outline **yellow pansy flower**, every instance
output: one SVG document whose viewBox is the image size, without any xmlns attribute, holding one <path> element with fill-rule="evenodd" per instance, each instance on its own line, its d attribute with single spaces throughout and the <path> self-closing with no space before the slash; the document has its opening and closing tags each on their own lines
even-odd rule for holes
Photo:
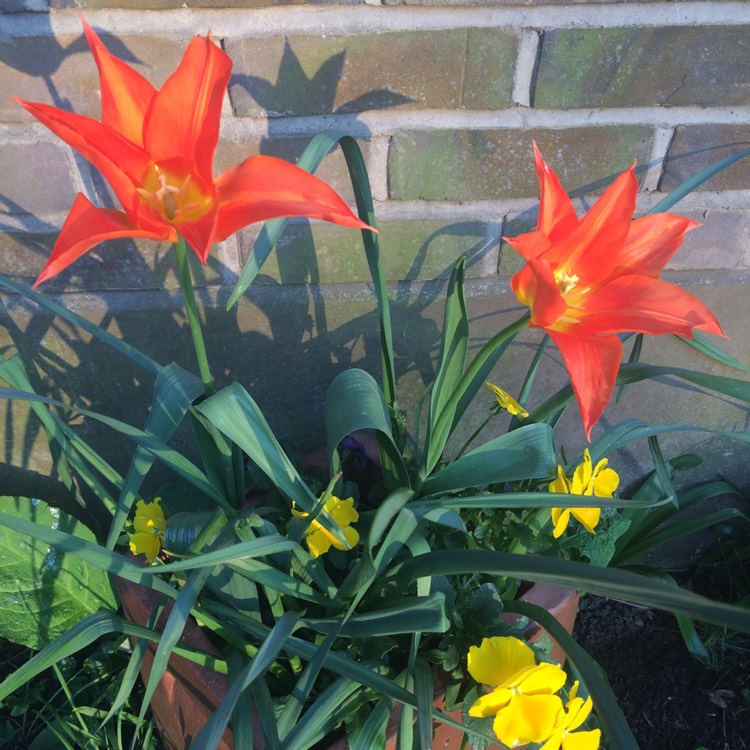
<svg viewBox="0 0 750 750">
<path fill-rule="evenodd" d="M 567 705 L 567 710 L 563 710 L 559 715 L 552 735 L 539 750 L 593 750 L 598 750 L 600 745 L 601 731 L 597 729 L 579 732 L 574 731 L 583 724 L 588 717 L 592 709 L 592 702 L 590 696 L 585 700 L 577 696 L 579 682 L 575 681 L 571 689 Z"/>
<path fill-rule="evenodd" d="M 325 503 L 324 508 L 341 530 L 349 546 L 343 544 L 316 520 L 312 520 L 305 534 L 305 540 L 312 556 L 316 557 L 329 551 L 331 546 L 341 550 L 353 548 L 359 541 L 359 533 L 350 525 L 358 520 L 358 512 L 353 508 L 354 502 L 353 498 L 342 500 L 332 495 Z M 301 518 L 310 516 L 307 512 L 298 511 L 293 507 L 292 512 L 294 516 Z"/>
<path fill-rule="evenodd" d="M 558 466 L 558 478 L 549 484 L 549 492 L 612 498 L 619 483 L 619 475 L 612 468 L 607 468 L 608 459 L 601 459 L 594 468 L 589 450 L 584 451 L 584 461 L 575 470 L 571 481 L 566 477 L 562 466 Z M 554 526 L 553 535 L 556 538 L 560 537 L 569 523 L 571 514 L 591 533 L 595 533 L 595 528 L 600 519 L 601 508 L 552 508 L 551 515 Z"/>
<path fill-rule="evenodd" d="M 561 698 L 555 694 L 566 682 L 566 674 L 559 665 L 546 663 L 537 664 L 534 651 L 520 639 L 510 636 L 497 636 L 483 639 L 481 645 L 471 647 L 468 656 L 468 670 L 475 681 L 495 687 L 492 691 L 479 698 L 469 709 L 469 716 L 485 717 L 494 715 L 493 730 L 500 741 L 510 747 L 531 742 L 542 742 L 548 739 L 554 730 L 557 719 L 563 708 Z"/>
<path fill-rule="evenodd" d="M 163 543 L 163 536 L 166 525 L 166 519 L 160 504 L 161 499 L 157 497 L 150 504 L 140 499 L 136 505 L 136 514 L 134 520 L 135 533 L 131 534 L 129 545 L 132 554 L 145 554 L 146 558 L 150 563 L 158 555 Z"/>
<path fill-rule="evenodd" d="M 506 392 L 497 386 L 486 380 L 485 385 L 494 393 L 498 407 L 507 411 L 512 415 L 523 419 L 529 416 L 528 412 L 511 396 Z"/>
</svg>

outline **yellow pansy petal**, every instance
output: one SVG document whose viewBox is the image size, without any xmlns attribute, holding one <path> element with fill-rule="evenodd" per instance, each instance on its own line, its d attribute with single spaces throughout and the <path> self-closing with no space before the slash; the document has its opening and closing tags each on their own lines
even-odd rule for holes
<svg viewBox="0 0 750 750">
<path fill-rule="evenodd" d="M 617 472 L 609 468 L 604 468 L 597 473 L 596 472 L 593 481 L 593 494 L 599 497 L 611 498 L 619 485 L 619 476 Z M 606 459 L 599 463 L 606 463 Z"/>
<path fill-rule="evenodd" d="M 576 519 L 591 533 L 595 533 L 595 528 L 600 519 L 601 513 L 601 508 L 574 508 L 570 511 Z"/>
<path fill-rule="evenodd" d="M 562 708 L 562 702 L 558 695 L 542 695 L 528 696 L 521 693 L 513 696 L 508 706 L 499 711 L 493 723 L 493 729 L 499 740 L 510 747 L 531 742 L 544 742 L 552 735 L 556 718 Z"/>
<path fill-rule="evenodd" d="M 159 537 L 150 533 L 136 533 L 131 535 L 129 542 L 129 547 L 132 553 L 136 555 L 140 554 L 144 554 L 150 563 L 158 554 L 161 546 Z"/>
<path fill-rule="evenodd" d="M 528 670 L 515 680 L 515 685 L 519 691 L 527 695 L 540 694 L 551 694 L 556 692 L 562 688 L 566 681 L 566 673 L 558 664 L 542 663 L 533 668 Z"/>
<path fill-rule="evenodd" d="M 593 704 L 590 697 L 584 701 L 582 698 L 574 698 L 568 701 L 566 726 L 565 728 L 571 732 L 581 726 L 586 720 L 591 712 Z"/>
<path fill-rule="evenodd" d="M 567 509 L 557 508 L 552 508 L 551 513 L 552 521 L 554 525 L 553 534 L 554 538 L 559 538 L 564 532 L 569 522 L 571 510 Z"/>
<path fill-rule="evenodd" d="M 331 497 L 325 504 L 325 509 L 331 516 L 336 523 L 341 527 L 347 526 L 357 521 L 360 516 L 353 506 L 354 500 L 350 498 L 346 500 L 341 500 L 335 497 Z"/>
<path fill-rule="evenodd" d="M 578 494 L 585 495 L 592 494 L 594 488 L 590 486 L 593 474 L 592 462 L 589 450 L 587 448 L 584 452 L 584 461 L 575 470 L 571 483 L 571 490 L 572 494 Z"/>
<path fill-rule="evenodd" d="M 549 484 L 549 492 L 558 493 L 570 494 L 570 485 L 564 473 L 563 467 L 558 465 L 557 470 L 558 478 Z"/>
<path fill-rule="evenodd" d="M 521 671 L 536 664 L 534 653 L 531 648 L 519 639 L 511 636 L 497 636 L 490 638 L 484 638 L 480 646 L 472 646 L 469 651 L 467 660 L 469 673 L 477 682 L 497 686 L 506 686 L 511 678 Z"/>
<path fill-rule="evenodd" d="M 564 734 L 562 740 L 562 750 L 598 750 L 600 746 L 601 732 L 598 728 L 590 731 L 570 733 Z"/>
<path fill-rule="evenodd" d="M 318 528 L 307 534 L 305 538 L 310 552 L 313 557 L 317 557 L 328 552 L 333 543 L 333 537 L 321 527 L 318 524 Z"/>
<path fill-rule="evenodd" d="M 507 688 L 498 688 L 480 697 L 470 708 L 468 712 L 470 716 L 479 717 L 485 717 L 494 715 L 508 704 L 513 694 L 511 690 Z"/>
</svg>

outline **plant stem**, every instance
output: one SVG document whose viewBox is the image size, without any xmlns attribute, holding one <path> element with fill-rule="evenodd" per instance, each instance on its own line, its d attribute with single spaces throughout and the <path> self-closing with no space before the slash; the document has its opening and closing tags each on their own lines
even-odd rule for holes
<svg viewBox="0 0 750 750">
<path fill-rule="evenodd" d="M 179 235 L 175 246 L 180 283 L 183 293 L 185 310 L 187 315 L 201 379 L 207 396 L 214 395 L 214 385 L 209 366 L 193 285 L 187 254 L 185 240 Z"/>
<path fill-rule="evenodd" d="M 454 460 L 459 459 L 465 452 L 469 446 L 480 433 L 486 426 L 495 415 L 492 411 L 487 417 L 477 428 L 466 441 L 456 456 Z"/>
</svg>

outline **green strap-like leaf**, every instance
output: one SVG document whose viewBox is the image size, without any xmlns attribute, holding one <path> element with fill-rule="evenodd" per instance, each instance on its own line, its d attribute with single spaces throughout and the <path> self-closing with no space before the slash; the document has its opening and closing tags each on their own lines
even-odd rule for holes
<svg viewBox="0 0 750 750">
<path fill-rule="evenodd" d="M 612 750 L 638 750 L 638 745 L 608 685 L 601 675 L 600 668 L 576 642 L 550 613 L 538 606 L 523 601 L 512 601 L 505 604 L 505 609 L 530 618 L 540 625 L 559 643 L 566 655 L 569 662 L 580 677 L 590 694 L 605 733 L 605 737 L 611 744 Z"/>
<path fill-rule="evenodd" d="M 370 185 L 365 162 L 358 144 L 352 137 L 331 130 L 321 132 L 311 140 L 296 165 L 314 174 L 324 157 L 339 144 L 344 154 L 352 185 L 359 217 L 371 227 L 376 226 Z M 383 389 L 386 401 L 392 409 L 397 410 L 395 367 L 389 302 L 385 277 L 382 267 L 377 233 L 368 230 L 361 230 L 366 258 L 372 279 L 380 317 L 381 355 L 383 378 Z M 265 224 L 241 273 L 238 281 L 227 302 L 227 310 L 232 307 L 252 283 L 286 226 L 288 219 L 275 219 Z"/>
<path fill-rule="evenodd" d="M 201 381 L 192 374 L 174 364 L 169 364 L 158 372 L 155 382 L 151 408 L 146 421 L 145 431 L 164 443 L 168 441 L 182 421 L 185 414 L 195 399 L 204 393 Z M 122 531 L 142 483 L 155 460 L 155 455 L 138 445 L 125 478 L 107 539 L 107 547 L 113 548 Z"/>
<path fill-rule="evenodd" d="M 571 588 L 583 589 L 589 592 L 680 614 L 750 634 L 750 610 L 713 601 L 693 593 L 625 571 L 599 567 L 573 561 L 482 550 L 437 551 L 405 561 L 398 575 L 399 584 L 404 586 L 423 576 L 487 573 L 492 575 L 509 576 L 531 581 L 550 583 Z"/>
<path fill-rule="evenodd" d="M 427 439 L 429 443 L 433 427 L 438 422 L 438 418 L 448 404 L 449 399 L 456 389 L 464 373 L 468 348 L 469 325 L 464 293 L 464 273 L 465 259 L 463 255 L 456 263 L 452 271 L 447 291 L 439 357 L 430 401 Z"/>
<path fill-rule="evenodd" d="M 130 345 L 79 315 L 68 310 L 64 307 L 27 286 L 0 274 L 0 285 L 20 294 L 29 299 L 77 327 L 85 331 L 133 361 L 155 375 L 161 369 L 161 365 Z"/>
<path fill-rule="evenodd" d="M 527 325 L 530 316 L 526 313 L 519 320 L 503 329 L 486 343 L 473 359 L 457 385 L 446 401 L 440 414 L 435 421 L 426 442 L 420 476 L 426 479 L 440 459 L 446 444 L 452 432 L 492 369 L 515 335 Z M 434 388 L 431 397 L 435 398 Z"/>
<path fill-rule="evenodd" d="M 123 422 L 87 409 L 76 407 L 48 398 L 16 389 L 0 388 L 0 398 L 7 398 L 25 401 L 49 404 L 74 411 L 101 422 L 131 439 L 151 452 L 164 463 L 175 471 L 230 513 L 234 512 L 221 492 L 210 483 L 206 477 L 196 466 L 177 451 L 171 448 L 155 438 L 150 434 Z"/>
<path fill-rule="evenodd" d="M 470 487 L 511 481 L 549 477 L 554 475 L 556 465 L 551 428 L 545 424 L 529 424 L 492 440 L 458 459 L 425 480 L 418 493 L 423 496 L 454 492 Z"/>
<path fill-rule="evenodd" d="M 336 448 L 344 438 L 359 430 L 375 430 L 384 440 L 384 453 L 396 474 L 388 488 L 392 490 L 400 486 L 409 486 L 408 474 L 400 452 L 397 448 L 391 428 L 391 421 L 383 394 L 375 381 L 369 373 L 357 368 L 351 368 L 339 374 L 330 385 L 326 398 L 324 416 L 327 444 L 331 453 L 331 464 L 332 474 L 338 463 L 335 459 Z"/>
<path fill-rule="evenodd" d="M 299 475 L 296 469 L 281 447 L 257 404 L 242 386 L 237 383 L 233 383 L 199 404 L 195 408 L 232 441 L 238 445 L 249 457 L 269 478 L 278 489 L 308 513 L 314 510 L 316 499 Z"/>
<path fill-rule="evenodd" d="M 702 184 L 738 161 L 750 155 L 750 149 L 745 149 L 728 156 L 720 160 L 697 173 L 673 190 L 664 198 L 648 211 L 648 215 L 667 211 L 680 200 L 692 192 Z"/>
<path fill-rule="evenodd" d="M 232 684 L 216 710 L 190 746 L 194 750 L 211 750 L 216 747 L 228 723 L 237 702 L 242 692 L 248 688 L 257 678 L 263 675 L 285 645 L 297 622 L 298 614 L 293 612 L 287 612 L 279 621 L 264 640 L 254 659 L 244 668 L 238 677 Z"/>
</svg>

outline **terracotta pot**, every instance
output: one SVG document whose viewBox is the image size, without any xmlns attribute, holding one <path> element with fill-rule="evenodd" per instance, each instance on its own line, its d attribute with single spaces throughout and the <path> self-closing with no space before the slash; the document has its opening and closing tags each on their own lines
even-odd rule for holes
<svg viewBox="0 0 750 750">
<path fill-rule="evenodd" d="M 170 659 L 168 669 L 159 684 L 151 702 L 152 712 L 166 750 L 186 750 L 216 708 L 227 691 L 229 683 L 225 676 L 174 654 Z M 543 584 L 535 584 L 520 599 L 545 608 L 558 619 L 568 632 L 572 632 L 577 610 L 579 597 L 577 592 Z M 117 578 L 116 583 L 125 614 L 133 622 L 144 626 L 162 597 L 149 588 Z M 460 750 L 464 732 L 435 721 L 433 747 L 443 750 Z M 181 642 L 219 657 L 218 650 L 197 624 L 191 620 L 187 624 Z M 389 724 L 387 750 L 395 750 L 400 707 L 394 711 Z M 151 644 L 141 668 L 142 679 L 147 682 L 156 648 Z M 531 622 L 524 630 L 524 636 L 533 643 L 545 632 Z M 227 729 L 219 746 L 220 750 L 233 750 L 234 744 L 231 730 Z M 344 737 L 332 743 L 330 750 L 348 750 L 348 745 Z M 254 746 L 262 749 L 263 741 L 256 721 L 255 725 Z M 444 709 L 444 692 L 438 687 L 436 691 L 436 707 Z M 565 655 L 556 643 L 551 656 L 563 663 Z M 163 626 L 169 611 L 168 605 L 157 626 Z M 458 721 L 462 718 L 459 710 L 448 714 Z M 519 619 L 514 615 L 507 615 L 509 623 Z M 501 747 L 493 744 L 490 748 Z"/>
</svg>

